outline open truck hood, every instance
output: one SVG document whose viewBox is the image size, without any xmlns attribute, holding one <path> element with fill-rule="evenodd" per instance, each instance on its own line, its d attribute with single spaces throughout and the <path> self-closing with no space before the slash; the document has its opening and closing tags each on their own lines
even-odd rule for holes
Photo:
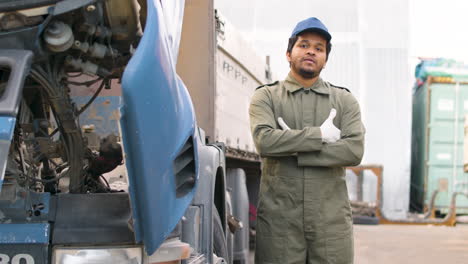
<svg viewBox="0 0 468 264">
<path fill-rule="evenodd" d="M 130 184 L 129 189 L 136 236 L 137 241 L 143 241 L 148 254 L 152 254 L 172 231 L 183 215 L 194 195 L 196 183 L 198 179 L 197 154 L 198 149 L 196 137 L 194 109 L 188 91 L 176 73 L 176 63 L 178 43 L 174 43 L 174 34 L 181 33 L 170 29 L 181 27 L 167 25 L 168 14 L 179 13 L 179 17 L 173 15 L 172 19 L 178 19 L 181 26 L 184 1 L 174 1 L 166 6 L 158 0 L 148 0 L 148 15 L 144 34 L 135 53 L 126 68 L 122 79 L 123 100 L 121 124 L 124 142 L 124 148 Z M 162 8 L 176 8 L 179 12 L 173 12 Z"/>
</svg>

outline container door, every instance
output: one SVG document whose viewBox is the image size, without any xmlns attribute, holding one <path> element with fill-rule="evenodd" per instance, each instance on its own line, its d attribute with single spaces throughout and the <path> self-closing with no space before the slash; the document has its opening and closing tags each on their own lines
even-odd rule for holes
<svg viewBox="0 0 468 264">
<path fill-rule="evenodd" d="M 430 95 L 431 95 L 430 101 L 429 138 L 429 144 L 428 149 L 429 153 L 426 201 L 427 204 L 434 190 L 439 190 L 435 205 L 440 208 L 444 209 L 443 212 L 447 212 L 449 206 L 452 193 L 456 191 L 462 191 L 468 187 L 466 175 L 463 171 L 463 160 L 464 116 L 468 111 L 468 94 L 468 85 L 435 83 L 431 85 Z M 460 196 L 457 200 L 457 208 L 468 207 L 468 200 Z M 465 108 L 465 100 L 466 102 L 466 111 Z"/>
</svg>

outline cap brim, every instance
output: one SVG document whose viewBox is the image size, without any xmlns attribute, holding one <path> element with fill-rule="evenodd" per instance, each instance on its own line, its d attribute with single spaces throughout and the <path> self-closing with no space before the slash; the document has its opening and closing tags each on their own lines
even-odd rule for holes
<svg viewBox="0 0 468 264">
<path fill-rule="evenodd" d="M 293 35 L 293 36 L 297 36 L 305 32 L 315 32 L 320 34 L 328 41 L 330 41 L 332 37 L 328 32 L 322 29 L 318 28 L 310 28 L 303 30 Z"/>
</svg>

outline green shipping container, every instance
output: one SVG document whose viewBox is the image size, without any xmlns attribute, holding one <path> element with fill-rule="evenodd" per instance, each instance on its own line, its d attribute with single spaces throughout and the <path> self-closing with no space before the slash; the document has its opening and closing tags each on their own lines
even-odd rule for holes
<svg viewBox="0 0 468 264">
<path fill-rule="evenodd" d="M 421 212 L 427 208 L 434 191 L 438 191 L 434 204 L 436 209 L 445 214 L 449 211 L 452 192 L 468 192 L 468 173 L 464 173 L 463 166 L 463 156 L 464 122 L 465 116 L 468 112 L 468 84 L 464 78 L 457 78 L 462 76 L 451 76 L 439 68 L 437 72 L 431 72 L 426 69 L 424 79 L 419 79 L 413 94 L 412 156 L 411 177 L 411 209 Z M 468 199 L 462 195 L 458 195 L 456 200 L 457 214 L 468 214 Z"/>
</svg>

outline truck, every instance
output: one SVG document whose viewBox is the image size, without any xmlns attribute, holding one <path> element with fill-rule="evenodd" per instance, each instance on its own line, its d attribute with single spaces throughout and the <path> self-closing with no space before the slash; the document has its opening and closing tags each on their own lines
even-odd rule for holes
<svg viewBox="0 0 468 264">
<path fill-rule="evenodd" d="M 0 263 L 248 263 L 249 210 L 258 188 L 260 162 L 253 145 L 248 128 L 247 103 L 256 86 L 270 80 L 271 74 L 268 65 L 255 56 L 215 10 L 213 0 L 182 1 L 156 0 L 38 0 L 12 1 L 0 2 L 0 172 Z M 101 123 L 86 124 L 97 102 L 102 106 L 118 106 Z M 113 188 L 107 177 L 120 167 L 128 179 L 126 188 Z M 90 96 L 71 96 L 89 88 L 94 87 Z M 104 122 L 116 133 L 99 129 Z M 106 98 L 99 97 L 107 92 L 113 95 Z"/>
</svg>

